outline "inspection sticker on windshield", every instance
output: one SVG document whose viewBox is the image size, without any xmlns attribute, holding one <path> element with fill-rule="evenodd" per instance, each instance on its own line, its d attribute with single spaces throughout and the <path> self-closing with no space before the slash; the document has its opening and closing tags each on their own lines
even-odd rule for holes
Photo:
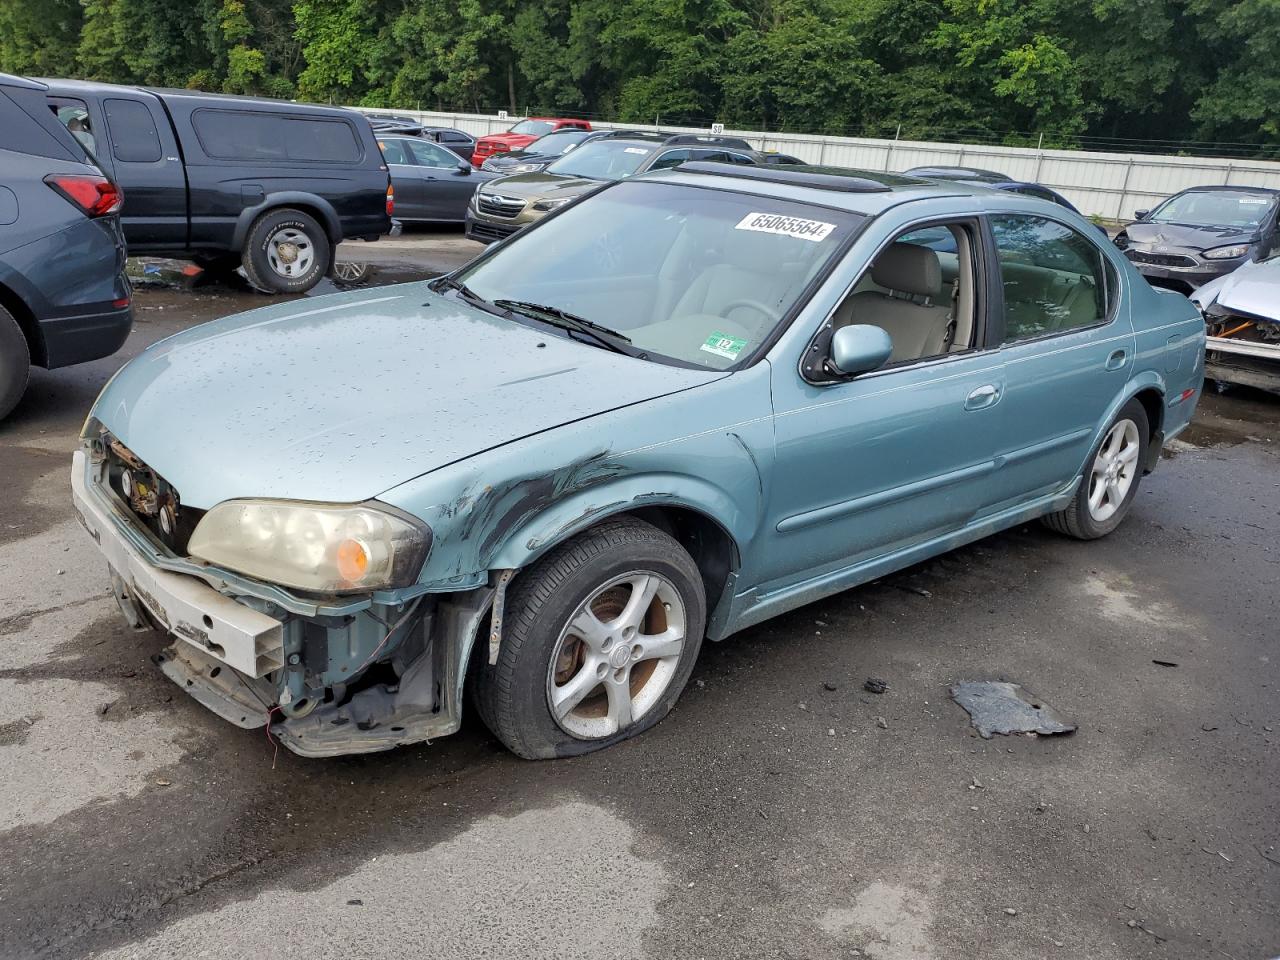
<svg viewBox="0 0 1280 960">
<path fill-rule="evenodd" d="M 633 154 L 646 155 L 651 152 L 649 149 L 633 147 L 624 147 L 624 153 Z"/>
<path fill-rule="evenodd" d="M 1271 202 L 1270 200 L 1263 198 L 1239 198 L 1237 203 L 1244 205 L 1265 205 Z"/>
<path fill-rule="evenodd" d="M 729 336 L 719 332 L 712 332 L 699 349 L 729 360 L 737 360 L 740 353 L 747 346 L 747 339 Z"/>
<path fill-rule="evenodd" d="M 835 224 L 761 212 L 748 213 L 737 225 L 734 229 L 762 232 L 788 236 L 813 242 L 822 242 L 835 228 Z"/>
</svg>

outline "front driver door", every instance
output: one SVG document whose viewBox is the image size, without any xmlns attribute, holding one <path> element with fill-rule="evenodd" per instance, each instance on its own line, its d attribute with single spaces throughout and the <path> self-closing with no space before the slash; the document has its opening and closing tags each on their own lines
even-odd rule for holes
<svg viewBox="0 0 1280 960">
<path fill-rule="evenodd" d="M 968 339 L 934 355 L 904 360 L 850 380 L 821 384 L 809 383 L 795 367 L 774 366 L 772 374 L 775 415 L 776 463 L 764 548 L 756 552 L 760 586 L 757 599 L 807 583 L 836 582 L 860 566 L 961 528 L 989 505 L 987 482 L 994 471 L 1003 415 L 1004 368 L 997 352 L 984 349 L 987 302 L 980 259 L 971 256 L 981 246 L 976 221 L 957 224 L 967 238 L 968 282 L 977 287 Z M 937 230 L 918 230 L 896 240 L 926 247 Z M 853 288 L 876 297 L 887 295 L 883 287 L 864 276 Z M 875 312 L 856 307 L 866 296 L 853 297 L 852 322 L 864 322 Z M 834 315 L 838 325 L 843 306 Z"/>
<path fill-rule="evenodd" d="M 421 140 L 410 140 L 405 142 L 418 164 L 423 182 L 424 219 L 444 221 L 462 221 L 465 216 L 465 211 L 478 182 L 469 165 L 464 168 L 455 154 L 438 144 Z"/>
</svg>

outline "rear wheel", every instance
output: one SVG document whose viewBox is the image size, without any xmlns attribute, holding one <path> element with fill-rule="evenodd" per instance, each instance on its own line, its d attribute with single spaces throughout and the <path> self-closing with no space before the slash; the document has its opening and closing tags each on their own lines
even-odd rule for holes
<svg viewBox="0 0 1280 960">
<path fill-rule="evenodd" d="M 476 687 L 476 703 L 486 724 L 512 752 L 529 759 L 577 755 L 597 750 L 645 731 L 668 713 L 685 686 L 697 657 L 705 625 L 705 597 L 701 577 L 692 559 L 673 538 L 644 522 L 630 519 L 608 522 L 575 537 L 520 574 L 508 592 L 501 648 L 497 665 L 482 664 Z"/>
<path fill-rule="evenodd" d="M 330 258 L 330 243 L 322 227 L 314 218 L 298 210 L 285 208 L 264 213 L 251 225 L 242 254 L 242 261 L 247 278 L 259 290 L 272 293 L 302 293 L 314 287 L 328 270 Z"/>
<path fill-rule="evenodd" d="M 30 350 L 22 330 L 9 312 L 0 306 L 0 418 L 5 417 L 15 407 L 25 391 L 29 379 L 30 367 Z"/>
<path fill-rule="evenodd" d="M 1132 399 L 1121 409 L 1093 451 L 1081 484 L 1069 506 L 1062 511 L 1045 517 L 1044 521 L 1051 529 L 1078 539 L 1096 539 L 1109 533 L 1117 527 L 1128 513 L 1138 488 L 1146 459 L 1150 433 L 1145 409 L 1140 401 Z"/>
</svg>

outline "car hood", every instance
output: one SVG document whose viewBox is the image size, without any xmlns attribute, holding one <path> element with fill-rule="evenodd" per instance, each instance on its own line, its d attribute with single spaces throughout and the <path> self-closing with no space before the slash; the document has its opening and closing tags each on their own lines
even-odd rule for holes
<svg viewBox="0 0 1280 960">
<path fill-rule="evenodd" d="M 604 185 L 603 181 L 586 178 L 573 177 L 539 171 L 504 177 L 486 184 L 484 192 L 489 193 L 526 198 L 530 197 L 549 198 L 572 198 Z"/>
<path fill-rule="evenodd" d="M 517 162 L 535 159 L 544 159 L 551 158 L 551 155 L 525 149 L 518 148 L 499 155 L 495 155 L 495 159 L 499 158 L 503 161 Z"/>
<path fill-rule="evenodd" d="M 1212 281 L 1196 291 L 1193 299 L 1203 307 L 1215 304 L 1229 312 L 1243 314 L 1280 323 L 1280 256 L 1265 261 L 1245 263 L 1230 274 Z"/>
<path fill-rule="evenodd" d="M 504 145 L 515 147 L 523 147 L 533 142 L 538 137 L 527 134 L 502 133 L 487 135 L 477 138 L 477 143 L 482 142 L 487 144 Z"/>
<path fill-rule="evenodd" d="M 1148 244 L 1154 246 L 1177 247 L 1198 251 L 1236 243 L 1252 243 L 1258 238 L 1256 228 L 1243 228 L 1228 226 L 1203 226 L 1151 221 L 1136 221 L 1128 225 L 1124 231 L 1131 244 Z"/>
<path fill-rule="evenodd" d="M 124 367 L 104 390 L 90 414 L 178 490 L 183 503 L 203 510 L 230 498 L 259 497 L 339 502 L 364 501 L 411 479 L 480 452 L 557 426 L 720 379 L 723 374 L 671 367 L 618 354 L 480 311 L 414 283 L 277 305 L 208 323 L 157 343 Z"/>
</svg>

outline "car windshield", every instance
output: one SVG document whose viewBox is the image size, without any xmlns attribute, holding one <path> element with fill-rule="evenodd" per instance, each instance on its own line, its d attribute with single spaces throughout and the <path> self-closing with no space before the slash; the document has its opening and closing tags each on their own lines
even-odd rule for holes
<svg viewBox="0 0 1280 960">
<path fill-rule="evenodd" d="M 1171 198 L 1154 212 L 1149 219 L 1160 222 L 1173 222 L 1192 225 L 1254 227 L 1259 226 L 1265 219 L 1275 204 L 1275 199 L 1264 194 L 1245 191 L 1191 191 Z"/>
<path fill-rule="evenodd" d="M 598 180 L 617 180 L 634 173 L 639 166 L 654 153 L 656 147 L 641 143 L 612 140 L 600 140 L 586 143 L 564 155 L 547 167 L 547 172 L 567 176 L 581 177 Z"/>
<path fill-rule="evenodd" d="M 514 237 L 456 277 L 476 295 L 490 301 L 513 301 L 555 308 L 626 335 L 631 351 L 640 351 L 650 359 L 719 370 L 731 368 L 750 357 L 768 339 L 808 286 L 864 218 L 859 215 L 790 201 L 643 179 L 613 185 Z"/>
<path fill-rule="evenodd" d="M 543 120 L 538 120 L 526 119 L 515 124 L 508 132 L 518 134 L 540 136 L 550 132 L 554 129 L 553 123 Z"/>
<path fill-rule="evenodd" d="M 549 155 L 560 156 L 592 134 L 588 131 L 576 129 L 568 129 L 553 132 L 541 137 L 524 149 L 528 152 Z"/>
</svg>

